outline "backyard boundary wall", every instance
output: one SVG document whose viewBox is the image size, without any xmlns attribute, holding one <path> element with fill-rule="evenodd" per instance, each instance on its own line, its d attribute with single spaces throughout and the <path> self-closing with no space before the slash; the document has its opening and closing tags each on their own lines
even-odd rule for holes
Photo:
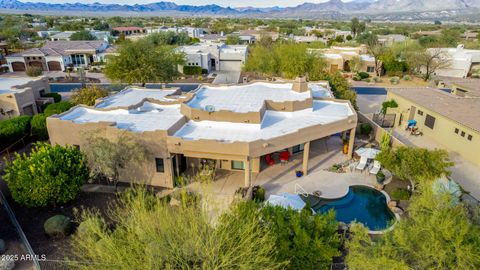
<svg viewBox="0 0 480 270">
<path fill-rule="evenodd" d="M 376 142 L 380 143 L 382 136 L 386 133 L 390 133 L 391 137 L 392 148 L 396 148 L 402 146 L 406 146 L 406 144 L 402 142 L 392 134 L 388 131 L 380 126 L 371 119 L 366 116 L 366 115 L 359 111 L 357 111 L 358 119 L 358 124 L 365 123 L 369 123 L 372 127 L 372 132 L 374 139 Z M 356 129 L 359 130 L 361 129 Z"/>
</svg>

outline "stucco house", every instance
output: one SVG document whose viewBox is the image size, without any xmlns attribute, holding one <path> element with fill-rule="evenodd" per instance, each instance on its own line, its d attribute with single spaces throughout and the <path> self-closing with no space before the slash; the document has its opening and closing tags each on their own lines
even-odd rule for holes
<svg viewBox="0 0 480 270">
<path fill-rule="evenodd" d="M 480 69 L 480 50 L 465 49 L 463 45 L 460 45 L 456 48 L 432 48 L 428 49 L 429 52 L 436 53 L 439 49 L 441 52 L 441 56 L 448 61 L 448 66 L 440 69 L 436 70 L 434 75 L 440 76 L 460 78 L 466 78 L 471 76 L 471 72 L 476 69 Z"/>
<path fill-rule="evenodd" d="M 327 63 L 327 69 L 333 72 L 338 71 L 351 72 L 352 68 L 350 63 L 352 59 L 357 57 L 361 60 L 361 64 L 358 71 L 368 73 L 372 76 L 376 76 L 375 65 L 375 59 L 370 55 L 368 55 L 365 46 L 355 47 L 341 47 L 333 46 L 327 49 L 308 49 L 313 53 L 317 54 L 321 57 L 325 59 Z M 377 63 L 380 65 L 382 63 Z"/>
<path fill-rule="evenodd" d="M 389 108 L 387 112 L 396 114 L 396 125 L 403 129 L 406 125 L 408 120 L 416 120 L 420 131 L 426 136 L 449 150 L 457 153 L 467 160 L 477 165 L 480 165 L 480 157 L 478 153 L 480 149 L 480 84 L 473 79 L 469 82 L 459 82 L 453 84 L 451 93 L 435 88 L 422 87 L 418 88 L 388 88 L 387 100 L 394 99 L 398 104 L 398 108 Z"/>
<path fill-rule="evenodd" d="M 68 67 L 89 67 L 92 62 L 101 62 L 106 60 L 107 49 L 111 48 L 108 42 L 97 40 L 91 41 L 47 41 L 43 47 L 28 49 L 24 51 L 8 55 L 6 58 L 10 72 L 24 71 L 29 67 L 38 67 L 45 71 L 64 71 Z"/>
<path fill-rule="evenodd" d="M 26 77 L 0 77 L 0 120 L 8 119 L 22 115 L 33 115 L 39 113 L 42 105 L 48 103 L 54 103 L 52 98 L 43 97 L 43 95 L 50 92 L 50 87 L 46 78 L 40 77 L 36 78 Z"/>
<path fill-rule="evenodd" d="M 295 81 L 286 83 L 256 82 L 241 85 L 227 86 L 200 85 L 197 89 L 184 94 L 178 89 L 150 89 L 130 87 L 112 96 L 99 100 L 94 107 L 77 106 L 64 113 L 47 118 L 47 126 L 51 143 L 63 145 L 75 145 L 82 149 L 85 145 L 85 137 L 91 132 L 110 138 L 127 134 L 148 145 L 150 153 L 143 166 L 129 167 L 122 171 L 120 177 L 121 181 L 141 181 L 149 185 L 172 188 L 176 185 L 174 179 L 189 170 L 193 170 L 204 163 L 211 163 L 216 169 L 244 172 L 244 187 L 251 186 L 252 175 L 261 171 L 267 167 L 266 156 L 276 152 L 287 152 L 303 157 L 302 170 L 307 175 L 309 168 L 310 143 L 337 133 L 349 134 L 349 154 L 351 157 L 357 122 L 357 115 L 349 101 L 334 99 L 327 82 L 307 82 L 302 77 Z"/>
<path fill-rule="evenodd" d="M 178 47 L 177 51 L 185 53 L 186 59 L 186 65 L 191 66 L 198 66 L 207 71 L 208 72 L 217 71 L 240 71 L 247 58 L 248 52 L 246 45 L 227 45 L 223 43 L 206 43 L 205 42 L 191 45 Z M 181 72 L 184 67 L 180 67 Z"/>
</svg>

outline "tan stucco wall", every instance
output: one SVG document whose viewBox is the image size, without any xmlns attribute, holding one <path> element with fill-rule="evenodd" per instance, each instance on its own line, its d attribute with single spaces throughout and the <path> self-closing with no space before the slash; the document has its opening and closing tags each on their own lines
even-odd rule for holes
<svg viewBox="0 0 480 270">
<path fill-rule="evenodd" d="M 417 125 L 422 132 L 427 136 L 451 151 L 456 152 L 466 159 L 475 164 L 480 165 L 480 155 L 477 154 L 480 150 L 480 133 L 472 129 L 454 121 L 411 101 L 404 98 L 391 92 L 387 93 L 387 100 L 391 99 L 395 99 L 399 106 L 398 108 L 389 108 L 387 113 L 396 113 L 397 126 L 399 125 L 400 115 L 402 115 L 403 122 L 402 127 L 406 125 L 407 120 L 409 120 L 411 106 L 415 106 L 417 108 L 413 119 L 417 120 Z M 424 125 L 426 115 L 428 114 L 436 118 L 433 130 Z M 472 135 L 473 137 L 472 142 L 467 139 L 468 135 Z M 462 131 L 466 133 L 465 137 L 459 136 Z M 454 132 L 457 127 L 460 131 L 458 135 Z M 418 110 L 423 111 L 423 115 L 417 114 Z"/>
<path fill-rule="evenodd" d="M 33 113 L 35 114 L 39 112 L 37 109 L 36 100 L 41 97 L 40 93 L 43 89 L 46 93 L 50 93 L 50 87 L 46 78 L 41 78 L 39 79 L 34 79 L 26 84 L 20 85 L 13 87 L 14 92 L 0 95 L 0 106 L 5 112 L 13 110 L 11 117 L 19 116 L 24 114 L 23 109 L 24 108 L 31 105 L 33 109 Z M 0 114 L 0 120 L 7 119 L 9 118 L 9 116 Z"/>
</svg>

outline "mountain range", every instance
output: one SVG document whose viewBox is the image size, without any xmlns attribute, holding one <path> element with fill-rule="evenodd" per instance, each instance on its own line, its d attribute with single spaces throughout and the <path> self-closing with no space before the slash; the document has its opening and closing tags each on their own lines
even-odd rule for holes
<svg viewBox="0 0 480 270">
<path fill-rule="evenodd" d="M 172 2 L 160 2 L 145 4 L 126 5 L 94 3 L 90 4 L 77 3 L 54 4 L 38 2 L 21 2 L 17 0 L 0 0 L 0 9 L 8 11 L 14 11 L 28 13 L 44 12 L 56 13 L 60 11 L 70 13 L 79 11 L 99 14 L 128 13 L 175 15 L 183 15 L 198 16 L 209 15 L 235 17 L 258 17 L 273 18 L 277 17 L 304 18 L 313 18 L 318 16 L 344 18 L 357 14 L 382 16 L 386 14 L 413 13 L 421 14 L 427 12 L 437 12 L 445 17 L 450 14 L 457 15 L 465 13 L 477 13 L 480 9 L 480 0 L 357 0 L 346 2 L 339 0 L 331 0 L 321 3 L 304 3 L 294 7 L 270 7 L 266 8 L 246 7 L 239 8 L 225 7 L 213 4 L 209 5 L 178 5 Z"/>
</svg>

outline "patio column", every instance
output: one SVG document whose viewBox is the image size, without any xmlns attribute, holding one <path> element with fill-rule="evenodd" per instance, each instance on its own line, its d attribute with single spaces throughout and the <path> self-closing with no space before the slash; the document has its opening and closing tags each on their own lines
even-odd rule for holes
<svg viewBox="0 0 480 270">
<path fill-rule="evenodd" d="M 250 187 L 251 185 L 251 166 L 250 162 L 251 162 L 249 157 L 247 157 L 247 158 L 244 162 L 244 166 L 245 178 L 244 187 Z"/>
<path fill-rule="evenodd" d="M 350 132 L 349 142 L 348 149 L 348 157 L 351 158 L 353 157 L 353 150 L 355 138 L 355 128 L 351 129 Z"/>
<path fill-rule="evenodd" d="M 306 175 L 308 174 L 308 165 L 309 157 L 310 141 L 308 143 L 307 141 L 304 145 L 303 157 L 302 170 L 305 176 Z"/>
</svg>

